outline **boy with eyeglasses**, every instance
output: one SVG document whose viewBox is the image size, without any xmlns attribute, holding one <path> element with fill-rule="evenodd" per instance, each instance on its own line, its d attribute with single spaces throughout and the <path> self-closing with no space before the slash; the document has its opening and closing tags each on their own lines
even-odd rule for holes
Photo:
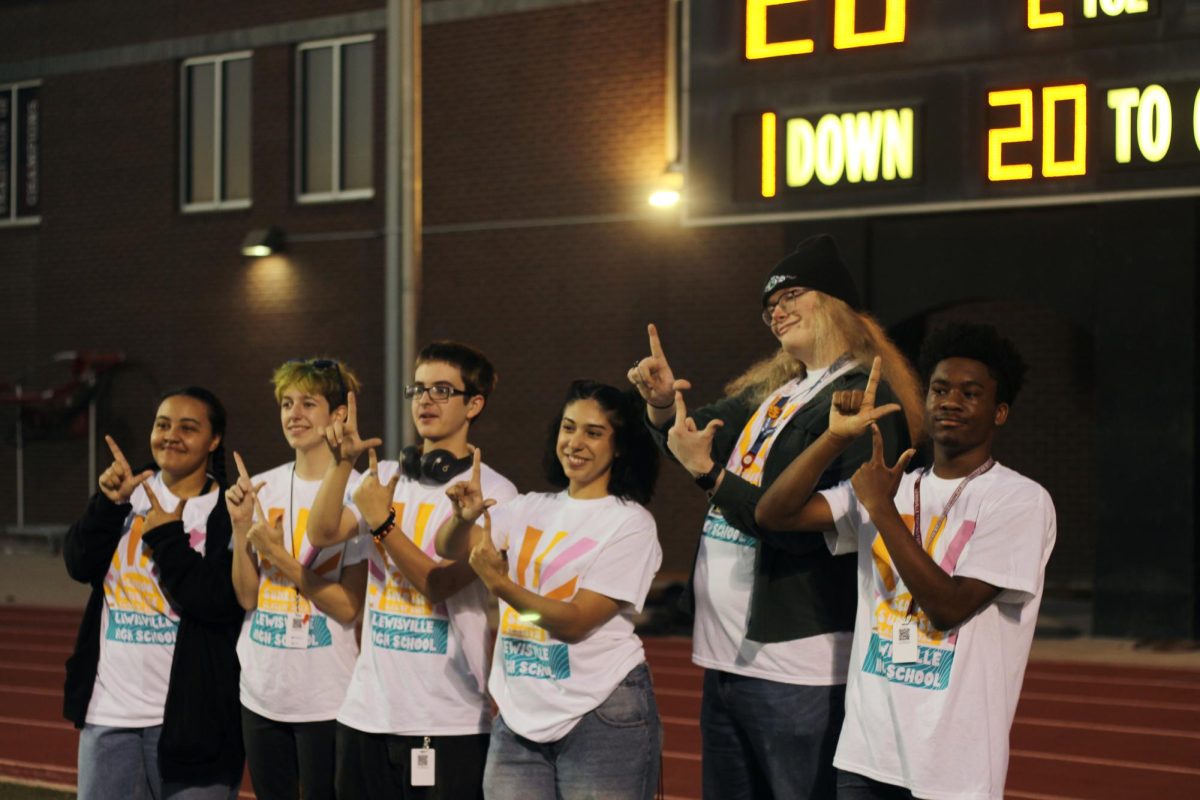
<svg viewBox="0 0 1200 800">
<path fill-rule="evenodd" d="M 486 685 L 488 660 L 487 593 L 467 562 L 443 560 L 435 552 L 435 532 L 454 509 L 444 490 L 450 480 L 472 466 L 473 449 L 468 442 L 470 424 L 482 413 L 496 380 L 494 368 L 483 354 L 463 344 L 441 341 L 426 346 L 418 356 L 414 382 L 404 388 L 421 445 L 407 448 L 398 461 L 377 461 L 374 450 L 381 440 L 363 440 L 358 433 L 356 413 L 328 428 L 327 439 L 336 456 L 315 502 L 310 527 L 319 541 L 334 543 L 366 531 L 376 540 L 371 553 L 361 651 L 338 721 L 337 791 L 342 798 L 479 798 L 491 724 Z M 484 464 L 480 473 L 485 496 L 503 502 L 517 495 L 512 483 Z M 365 450 L 370 450 L 369 471 L 347 492 L 354 462 Z"/>
<path fill-rule="evenodd" d="M 358 652 L 355 634 L 366 583 L 369 538 L 359 536 L 331 546 L 315 547 L 308 536 L 307 521 L 323 475 L 334 460 L 322 433 L 331 423 L 343 420 L 359 381 L 350 367 L 330 359 L 292 360 L 278 367 L 272 377 L 283 433 L 296 458 L 251 478 L 239 454 L 235 454 L 240 479 L 226 493 L 234 534 L 233 587 L 246 614 L 236 649 L 241 666 L 239 697 L 242 708 L 242 729 L 253 786 L 260 799 L 296 798 L 301 786 L 305 800 L 334 797 L 335 719 L 345 695 Z"/>
</svg>

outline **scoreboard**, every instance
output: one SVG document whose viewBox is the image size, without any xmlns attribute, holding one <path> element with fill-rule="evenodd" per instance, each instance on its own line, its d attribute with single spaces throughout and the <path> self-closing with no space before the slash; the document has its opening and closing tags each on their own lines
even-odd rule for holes
<svg viewBox="0 0 1200 800">
<path fill-rule="evenodd" d="M 683 30 L 684 154 L 688 187 L 685 215 L 690 225 L 943 211 L 1200 195 L 1200 0 L 687 0 Z"/>
</svg>

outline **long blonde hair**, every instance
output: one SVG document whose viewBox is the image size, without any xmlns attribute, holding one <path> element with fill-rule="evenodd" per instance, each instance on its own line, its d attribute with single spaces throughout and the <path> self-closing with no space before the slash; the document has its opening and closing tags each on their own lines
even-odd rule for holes
<svg viewBox="0 0 1200 800">
<path fill-rule="evenodd" d="M 868 313 L 855 311 L 845 302 L 815 290 L 815 320 L 818 340 L 833 341 L 837 338 L 844 342 L 843 352 L 849 352 L 858 363 L 868 368 L 876 355 L 881 358 L 881 377 L 893 391 L 902 407 L 911 440 L 914 444 L 923 438 L 923 394 L 920 380 L 914 368 L 891 340 L 876 319 Z M 759 405 L 773 392 L 788 381 L 806 374 L 806 366 L 781 347 L 778 352 L 757 362 L 725 386 L 726 396 L 746 395 L 752 405 Z"/>
</svg>

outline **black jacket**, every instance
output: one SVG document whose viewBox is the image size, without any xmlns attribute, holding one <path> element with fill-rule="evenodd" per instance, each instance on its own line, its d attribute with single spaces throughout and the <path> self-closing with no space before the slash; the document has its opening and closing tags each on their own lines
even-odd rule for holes
<svg viewBox="0 0 1200 800">
<path fill-rule="evenodd" d="M 834 391 L 865 388 L 869 372 L 859 365 L 833 380 L 801 408 L 778 433 L 764 464 L 762 486 L 757 486 L 726 470 L 712 501 L 730 525 L 761 542 L 757 550 L 747 635 L 750 640 L 766 643 L 785 641 L 826 633 L 853 630 L 857 599 L 855 553 L 836 557 L 830 555 L 822 535 L 802 532 L 770 532 L 755 523 L 754 514 L 759 498 L 789 464 L 827 429 L 831 399 Z M 758 409 L 744 396 L 735 396 L 690 412 L 700 430 L 715 418 L 725 422 L 713 439 L 712 459 L 724 466 L 751 415 Z M 823 473 L 816 489 L 826 489 L 849 478 L 871 454 L 871 436 L 861 436 Z M 894 413 L 878 421 L 885 443 L 885 459 L 890 465 L 911 443 L 903 413 Z M 877 405 L 899 402 L 889 387 L 881 381 L 877 393 Z M 665 442 L 670 424 L 650 430 L 663 452 L 670 456 Z M 694 611 L 694 590 L 691 577 L 682 601 L 687 611 Z"/>
<path fill-rule="evenodd" d="M 235 646 L 244 614 L 234 594 L 231 577 L 232 556 L 229 546 L 232 530 L 225 504 L 219 499 L 208 519 L 205 555 L 193 551 L 181 521 L 163 525 L 142 536 L 159 570 L 159 581 L 169 601 L 180 617 L 158 750 L 160 771 L 164 780 L 193 785 L 236 784 L 242 779 L 244 755 L 240 728 L 239 667 Z M 132 505 L 116 505 L 99 492 L 91 498 L 86 512 L 68 531 L 63 552 L 68 573 L 73 579 L 93 586 L 72 656 L 67 660 L 64 693 L 64 716 L 82 729 L 96 678 L 100 653 L 101 616 L 105 606 L 103 583 Z"/>
</svg>

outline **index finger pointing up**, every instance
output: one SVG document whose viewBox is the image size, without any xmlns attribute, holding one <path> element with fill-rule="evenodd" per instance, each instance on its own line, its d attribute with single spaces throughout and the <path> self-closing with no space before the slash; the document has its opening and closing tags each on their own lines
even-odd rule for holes
<svg viewBox="0 0 1200 800">
<path fill-rule="evenodd" d="M 248 483 L 250 480 L 250 476 L 242 458 L 237 450 L 233 452 L 234 458 L 238 472 L 240 478 L 244 478 Z"/>
<path fill-rule="evenodd" d="M 659 336 L 655 324 L 651 323 L 647 327 L 648 332 L 651 355 L 658 358 L 663 358 L 664 355 Z"/>
<path fill-rule="evenodd" d="M 481 448 L 475 446 L 473 453 L 471 480 L 473 484 L 479 484 L 481 479 Z"/>
<path fill-rule="evenodd" d="M 119 447 L 111 436 L 105 435 L 105 440 L 115 460 L 125 468 L 127 473 L 129 470 L 128 461 Z"/>
<path fill-rule="evenodd" d="M 347 424 L 351 426 L 355 429 L 357 428 L 357 403 L 355 393 L 351 391 L 347 393 Z"/>
<path fill-rule="evenodd" d="M 876 356 L 873 361 L 863 396 L 863 404 L 869 407 L 874 405 L 881 369 L 881 358 Z"/>
<path fill-rule="evenodd" d="M 881 431 L 877 424 L 871 422 L 872 442 L 872 461 L 883 465 L 883 443 Z"/>
<path fill-rule="evenodd" d="M 675 390 L 675 411 L 676 415 L 675 422 L 676 426 L 684 426 L 687 418 L 687 408 L 682 391 Z"/>
</svg>

